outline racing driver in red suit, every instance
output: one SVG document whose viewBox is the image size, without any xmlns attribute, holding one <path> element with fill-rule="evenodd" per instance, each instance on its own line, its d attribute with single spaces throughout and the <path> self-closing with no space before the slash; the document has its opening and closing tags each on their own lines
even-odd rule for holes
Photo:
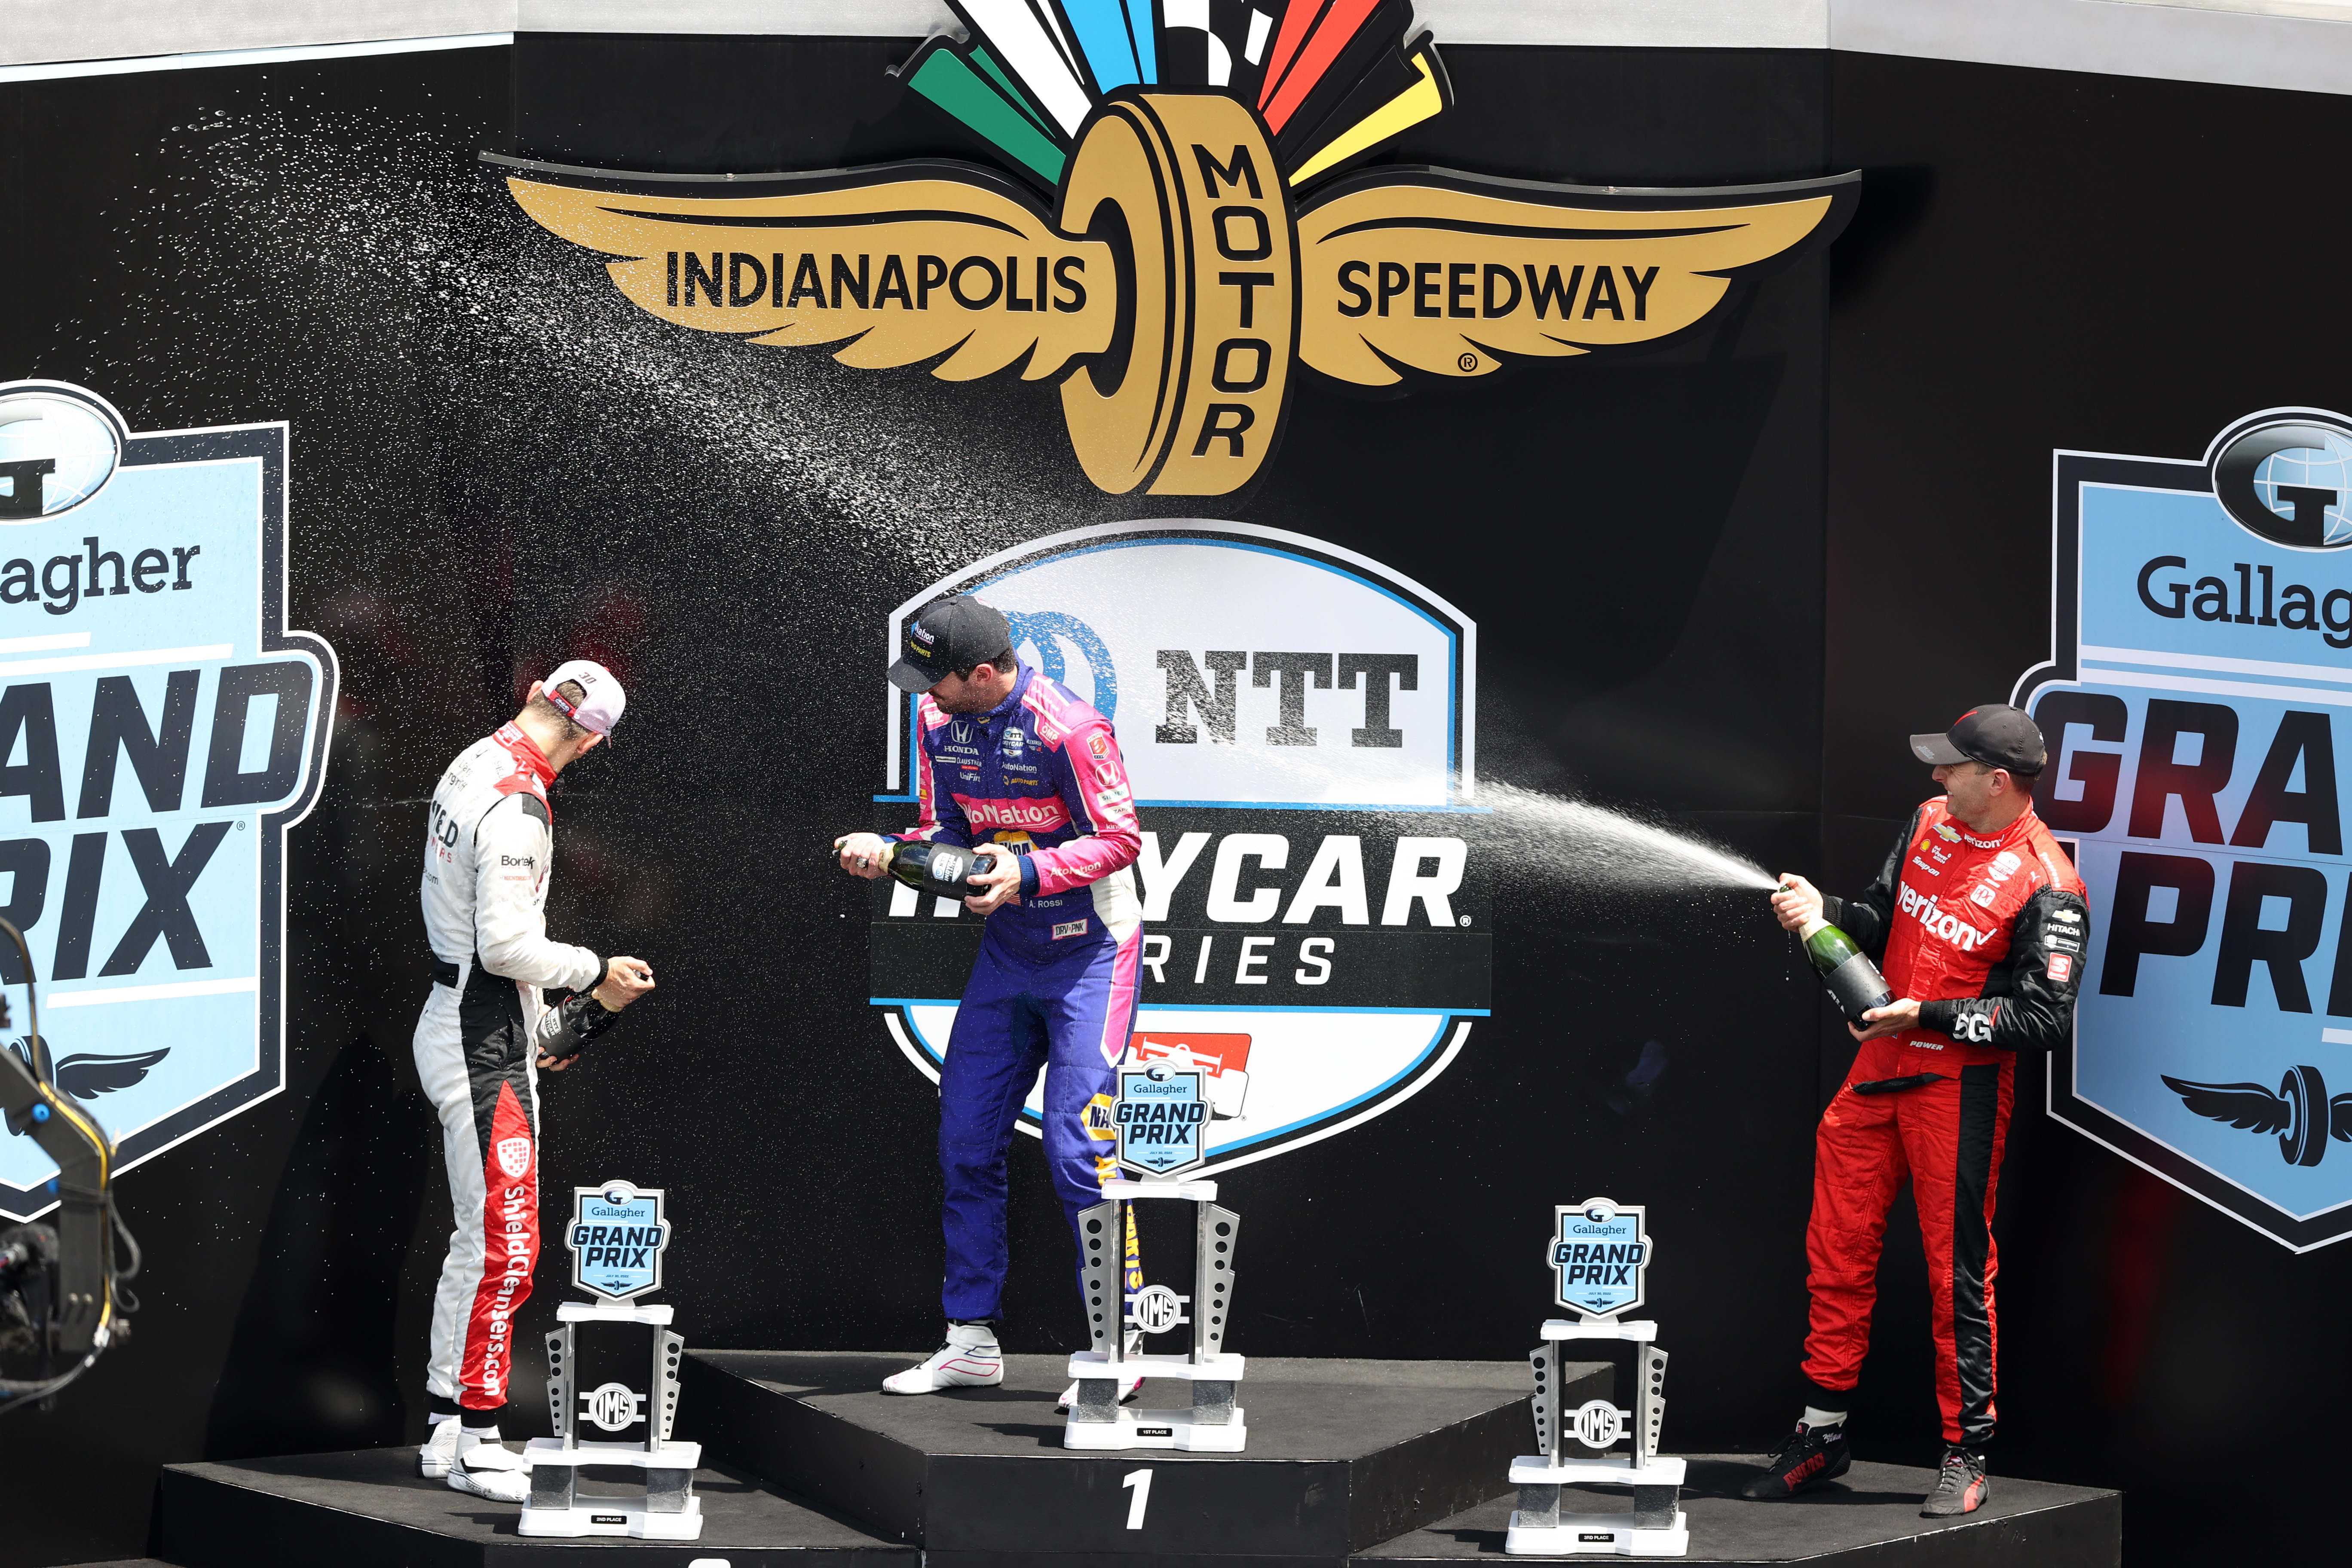
<svg viewBox="0 0 2352 1568">
<path fill-rule="evenodd" d="M 1922 1510 L 1929 1518 L 1974 1512 L 1990 1496 L 1983 1455 L 1996 1423 L 1995 1247 L 1990 1232 L 2020 1052 L 2046 1050 L 2067 1037 L 2090 923 L 2081 878 L 2033 810 L 2033 786 L 2046 759 L 2042 733 L 2025 712 L 1990 704 L 1965 713 L 1947 734 L 1913 735 L 1912 748 L 1948 793 L 1919 805 L 1870 889 L 1858 900 L 1826 899 L 1801 877 L 1786 876 L 1772 903 L 1781 925 L 1794 932 L 1818 913 L 1876 957 L 1896 1001 L 1864 1013 L 1856 1060 L 1820 1121 L 1807 1248 L 1811 1308 L 1803 1365 L 1810 1390 L 1800 1424 L 1745 1492 L 1749 1499 L 1781 1499 L 1843 1474 L 1851 1462 L 1843 1426 L 1866 1350 L 1886 1211 L 1908 1176 L 1929 1271 L 1937 1390 L 1946 1447 L 1937 1486 Z"/>
</svg>

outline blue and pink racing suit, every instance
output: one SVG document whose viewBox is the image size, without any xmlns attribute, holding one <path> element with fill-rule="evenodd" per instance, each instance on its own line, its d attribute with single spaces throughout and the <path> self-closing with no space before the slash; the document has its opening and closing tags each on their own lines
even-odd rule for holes
<svg viewBox="0 0 2352 1568">
<path fill-rule="evenodd" d="M 1115 1174 L 1110 1115 L 1117 1066 L 1133 1027 L 1141 943 L 1141 912 L 1131 869 L 1141 842 L 1131 790 L 1110 722 L 1066 689 L 1024 664 L 1006 701 L 986 714 L 948 715 L 927 696 L 919 700 L 919 826 L 898 838 L 1004 846 L 1022 859 L 1021 899 L 992 914 L 951 1032 L 940 1084 L 940 1159 L 945 1181 L 943 1310 L 951 1321 L 995 1319 L 1007 1268 L 1006 1152 L 1025 1097 L 1044 1065 L 1043 1139 L 1050 1173 L 1072 1225 Z"/>
</svg>

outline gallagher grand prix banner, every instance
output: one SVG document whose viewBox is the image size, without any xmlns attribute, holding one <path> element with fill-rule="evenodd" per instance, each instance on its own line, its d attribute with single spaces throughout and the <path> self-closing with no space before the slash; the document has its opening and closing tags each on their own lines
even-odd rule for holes
<svg viewBox="0 0 2352 1568">
<path fill-rule="evenodd" d="M 323 640 L 285 629 L 287 426 L 282 424 L 132 435 L 103 398 L 58 383 L 0 384 L 0 913 L 25 933 L 55 1079 L 108 1130 L 125 1169 L 215 1124 L 283 1086 L 284 836 L 314 800 L 328 747 L 337 667 Z M 53 1206 L 56 1167 L 28 1136 L 0 1138 L 0 1215 L 27 1219 Z M 0 979 L 19 986 L 28 978 L 16 948 L 0 938 Z M 28 1055 L 22 991 L 12 993 L 13 1049 Z"/>
<path fill-rule="evenodd" d="M 1276 447 L 1298 366 L 1349 386 L 1398 390 L 1483 377 L 1515 361 L 1580 356 L 1648 345 L 1708 318 L 1740 277 L 1828 244 L 1851 214 L 1858 174 L 1773 184 L 1672 190 L 1549 184 L 1416 166 L 1348 171 L 1367 153 L 1453 102 L 1442 61 L 1402 0 L 1160 5 L 1138 0 L 952 0 L 966 34 L 929 39 L 895 74 L 996 154 L 1003 170 L 935 160 L 805 174 L 623 174 L 489 155 L 522 210 L 547 230 L 610 257 L 609 278 L 632 302 L 668 322 L 781 346 L 830 346 L 841 364 L 871 370 L 927 363 L 937 378 L 962 382 L 1006 371 L 1056 383 L 1075 456 L 1096 486 L 1111 494 L 1227 496 L 1251 481 Z"/>
<path fill-rule="evenodd" d="M 1084 698 L 1115 724 L 1145 833 L 1138 871 L 1145 929 L 1137 1027 L 1129 1060 L 1202 1068 L 1212 1108 L 1206 1170 L 1231 1168 L 1329 1136 L 1399 1104 L 1445 1069 L 1487 1008 L 1492 942 L 1486 886 L 1454 822 L 1473 808 L 1475 626 L 1438 596 L 1374 561 L 1304 536 L 1238 522 L 1155 520 L 1085 528 L 1019 546 L 932 584 L 897 609 L 882 636 L 895 658 L 908 617 L 940 594 L 976 593 L 1007 614 L 1021 658 Z M 934 1081 L 982 928 L 960 904 L 892 882 L 871 931 L 872 997 L 899 1050 Z M 887 803 L 911 803 L 915 700 L 887 687 Z M 1021 1124 L 1037 1131 L 1034 1092 Z"/>
<path fill-rule="evenodd" d="M 2053 751 L 2038 809 L 2053 831 L 2074 843 L 2094 919 L 2072 1047 L 2053 1054 L 2049 1089 L 2052 1114 L 2298 1251 L 2352 1235 L 2352 862 L 2347 862 L 2339 781 L 2352 712 L 2352 420 L 2318 410 L 2273 409 L 2241 419 L 2217 436 L 2201 460 L 2056 453 L 2053 660 L 2021 679 L 2016 700 L 2034 710 Z"/>
</svg>

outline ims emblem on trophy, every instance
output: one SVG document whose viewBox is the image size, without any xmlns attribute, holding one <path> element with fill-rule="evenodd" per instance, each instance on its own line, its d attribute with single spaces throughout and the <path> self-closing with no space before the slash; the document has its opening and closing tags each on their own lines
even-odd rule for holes
<svg viewBox="0 0 2352 1568">
<path fill-rule="evenodd" d="M 614 1180 L 596 1187 L 575 1188 L 574 1214 L 565 1234 L 572 1257 L 572 1284 L 594 1300 L 560 1303 L 559 1329 L 547 1335 L 547 1392 L 554 1436 L 530 1440 L 524 1456 L 531 1473 L 531 1489 L 518 1527 L 524 1536 L 623 1535 L 655 1540 L 698 1540 L 703 1518 L 691 1481 L 702 1457 L 699 1444 L 672 1442 L 684 1338 L 670 1330 L 673 1308 L 637 1300 L 662 1286 L 662 1259 L 673 1232 L 663 1214 L 664 1193 Z M 645 1496 L 580 1498 L 576 1489 L 582 1466 L 635 1468 L 645 1473 Z M 643 1326 L 650 1332 L 650 1355 L 636 1363 L 646 1379 L 644 1393 L 633 1387 L 622 1325 Z M 599 1342 L 583 1354 L 580 1329 L 597 1326 Z M 583 1424 L 606 1436 L 599 1440 L 581 1436 Z"/>
<path fill-rule="evenodd" d="M 1215 1183 L 1181 1179 L 1207 1162 L 1204 1132 L 1213 1112 L 1203 1070 L 1157 1059 L 1121 1068 L 1113 1114 L 1117 1163 L 1140 1178 L 1105 1184 L 1102 1201 L 1080 1215 L 1084 1290 L 1093 1348 L 1072 1355 L 1068 1371 L 1078 1390 L 1066 1420 L 1065 1446 L 1076 1449 L 1172 1448 L 1199 1451 L 1242 1452 L 1248 1434 L 1234 1392 L 1244 1373 L 1244 1357 L 1222 1351 L 1231 1308 L 1239 1215 L 1216 1205 Z M 1120 1238 L 1127 1234 L 1129 1205 L 1143 1199 L 1190 1199 L 1195 1207 L 1195 1266 L 1192 1296 L 1156 1282 L 1128 1295 L 1122 1291 Z M 1139 1371 L 1148 1377 L 1188 1380 L 1192 1391 L 1189 1408 L 1128 1410 L 1119 1404 L 1120 1378 Z M 1130 1349 L 1129 1328 L 1141 1343 L 1188 1323 L 1192 1331 L 1190 1352 L 1150 1352 Z"/>
<path fill-rule="evenodd" d="M 1585 1552 L 1638 1556 L 1682 1556 L 1689 1550 L 1686 1517 L 1677 1507 L 1686 1461 L 1660 1456 L 1665 1352 L 1657 1347 L 1655 1321 L 1622 1320 L 1622 1314 L 1643 1305 L 1652 1251 L 1643 1208 L 1597 1197 L 1557 1208 L 1545 1261 L 1555 1273 L 1557 1302 L 1580 1315 L 1578 1320 L 1552 1319 L 1542 1325 L 1543 1343 L 1529 1353 L 1538 1453 L 1513 1460 L 1508 1479 L 1519 1488 L 1519 1507 L 1512 1513 L 1504 1550 L 1511 1554 L 1554 1555 Z M 1608 1400 L 1591 1400 L 1571 1413 L 1560 1409 L 1560 1348 L 1570 1341 L 1624 1342 L 1633 1345 L 1634 1404 L 1629 1411 Z M 1628 1488 L 1631 1511 L 1580 1513 L 1560 1508 L 1563 1486 Z M 1611 1452 L 1625 1439 L 1630 1451 Z"/>
</svg>

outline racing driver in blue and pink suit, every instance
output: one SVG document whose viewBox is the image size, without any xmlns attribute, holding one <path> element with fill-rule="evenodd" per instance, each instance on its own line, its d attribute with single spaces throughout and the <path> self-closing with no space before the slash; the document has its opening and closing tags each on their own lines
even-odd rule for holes
<svg viewBox="0 0 2352 1568">
<path fill-rule="evenodd" d="M 1064 687 L 1017 661 L 1004 615 L 973 597 L 954 595 L 925 605 L 908 624 L 902 655 L 888 673 L 901 689 L 926 693 L 919 704 L 918 826 L 898 837 L 1003 850 L 968 883 L 986 889 L 964 902 L 987 920 L 982 948 L 956 1016 L 941 1069 L 939 1152 L 944 1180 L 946 1342 L 931 1358 L 885 1381 L 886 1393 L 915 1394 L 1003 1381 L 996 1326 L 1008 1262 L 1006 1153 L 1025 1098 L 1044 1065 L 1043 1144 L 1054 1183 L 1073 1227 L 1116 1171 L 1109 1141 L 1116 1070 L 1133 1026 L 1141 944 L 1141 910 L 1131 871 L 1141 837 L 1125 767 L 1109 721 Z M 841 841 L 842 868 L 870 879 L 884 875 L 885 838 L 860 832 Z M 1139 1269 L 1132 1234 L 1126 1240 L 1129 1273 Z"/>
</svg>

